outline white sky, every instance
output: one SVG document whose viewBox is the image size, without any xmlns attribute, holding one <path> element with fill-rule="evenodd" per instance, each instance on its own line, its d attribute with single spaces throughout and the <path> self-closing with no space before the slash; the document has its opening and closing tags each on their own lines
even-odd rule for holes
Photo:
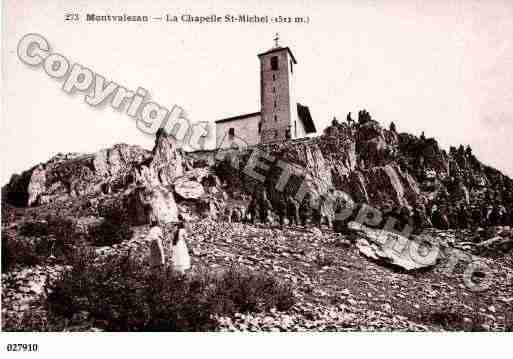
<svg viewBox="0 0 513 359">
<path fill-rule="evenodd" d="M 177 1 L 101 1 L 11 0 L 4 2 L 3 23 L 3 111 L 1 137 L 3 158 L 1 184 L 5 183 L 13 172 L 19 172 L 60 152 L 93 152 L 120 142 L 152 147 L 153 139 L 139 132 L 130 117 L 109 107 L 94 108 L 83 102 L 84 94 L 66 95 L 61 88 L 62 82 L 49 77 L 42 68 L 31 68 L 20 61 L 16 54 L 17 43 L 26 33 L 40 33 L 49 41 L 52 50 L 132 90 L 140 86 L 149 91 L 151 100 L 169 108 L 176 104 L 186 109 L 192 121 L 209 121 L 240 114 L 259 111 L 260 101 L 258 53 L 272 48 L 274 32 L 280 32 L 281 46 L 290 46 L 298 62 L 295 71 L 298 97 L 301 102 L 308 105 L 318 128 L 324 128 L 335 115 L 343 120 L 347 112 L 365 108 L 386 127 L 393 120 L 399 130 L 437 138 L 442 146 L 470 144 L 478 158 L 513 177 L 513 0 L 469 1 L 413 1 L 409 0 L 369 1 L 257 1 L 242 5 L 243 1 L 203 2 Z M 125 23 L 105 24 L 85 22 L 85 13 L 99 13 L 161 16 L 167 14 L 219 15 L 244 13 L 261 15 L 310 16 L 310 24 L 243 24 Z M 80 23 L 64 22 L 64 13 L 77 12 L 83 17 Z"/>
</svg>

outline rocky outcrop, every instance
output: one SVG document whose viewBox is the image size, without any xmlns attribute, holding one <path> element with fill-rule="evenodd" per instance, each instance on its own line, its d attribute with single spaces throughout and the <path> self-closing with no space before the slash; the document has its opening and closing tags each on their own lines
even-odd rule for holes
<svg viewBox="0 0 513 359">
<path fill-rule="evenodd" d="M 420 191 L 415 181 L 407 172 L 403 172 L 397 165 L 387 165 L 382 167 L 375 167 L 368 170 L 358 171 L 354 171 L 349 178 L 347 183 L 341 188 L 345 193 L 352 194 L 354 201 L 368 203 L 379 208 L 383 204 L 389 202 L 404 206 L 416 203 Z"/>
<path fill-rule="evenodd" d="M 178 222 L 178 210 L 173 193 L 167 190 L 163 186 L 159 186 L 149 189 L 151 190 L 145 192 L 146 196 L 141 204 L 146 205 L 149 223 L 155 222 L 163 224 L 174 223 Z"/>
<path fill-rule="evenodd" d="M 172 184 L 173 180 L 183 174 L 183 162 L 182 157 L 176 146 L 176 140 L 171 136 L 166 134 L 163 129 L 157 133 L 155 145 L 152 152 L 152 158 L 149 167 L 150 171 L 155 174 L 162 185 L 166 186 Z"/>
<path fill-rule="evenodd" d="M 334 121 L 321 136 L 222 151 L 205 151 L 183 154 L 176 146 L 174 139 L 162 130 L 157 132 L 154 148 L 151 152 L 138 147 L 122 144 L 91 154 L 59 154 L 49 161 L 12 178 L 9 184 L 3 188 L 4 199 L 8 202 L 20 206 L 44 204 L 89 195 L 113 194 L 124 191 L 134 185 L 152 188 L 160 186 L 174 190 L 179 201 L 189 201 L 188 206 L 196 207 L 190 201 L 202 202 L 201 213 L 212 212 L 223 204 L 213 205 L 209 199 L 212 187 L 218 192 L 226 191 L 229 198 L 243 194 L 258 194 L 266 189 L 272 202 L 276 204 L 283 194 L 311 193 L 316 197 L 332 189 L 344 191 L 356 201 L 379 207 L 389 205 L 412 207 L 419 203 L 478 204 L 484 200 L 513 201 L 513 181 L 498 171 L 482 164 L 475 158 L 470 148 L 452 147 L 448 153 L 432 138 L 419 137 L 383 128 L 368 116 L 367 121 L 342 123 Z M 251 159 L 259 163 L 253 171 L 246 171 Z"/>
<path fill-rule="evenodd" d="M 13 176 L 10 181 L 3 189 L 6 201 L 17 206 L 32 206 L 60 201 L 93 194 L 109 193 L 123 189 L 134 180 L 131 175 L 134 168 L 139 166 L 150 157 L 150 153 L 140 147 L 123 144 L 119 144 L 107 149 L 101 150 L 94 154 L 59 154 L 55 156 L 46 163 L 40 164 L 18 176 Z"/>
<path fill-rule="evenodd" d="M 163 130 L 159 130 L 156 135 L 156 140 L 149 160 L 133 170 L 133 174 L 136 183 L 150 186 L 170 186 L 176 178 L 182 176 L 184 169 L 184 160 L 179 149 L 177 148 L 176 143 L 173 137 L 169 135 Z"/>
<path fill-rule="evenodd" d="M 31 175 L 27 190 L 28 192 L 28 207 L 36 203 L 44 192 L 46 188 L 46 172 L 43 168 L 43 166 L 39 165 L 34 170 Z"/>
<path fill-rule="evenodd" d="M 305 188 L 316 197 L 331 188 L 344 191 L 356 201 L 370 204 L 379 208 L 385 204 L 397 206 L 412 207 L 428 203 L 465 204 L 478 203 L 491 189 L 492 183 L 500 183 L 498 194 L 492 191 L 495 197 L 513 198 L 510 193 L 513 188 L 513 181 L 497 171 L 484 166 L 471 154 L 471 150 L 446 151 L 441 149 L 435 139 L 415 136 L 384 129 L 374 119 L 363 123 L 334 123 L 325 130 L 322 136 L 259 146 L 222 155 L 215 168 L 216 172 L 229 189 L 240 190 L 247 193 L 260 193 L 265 187 L 273 203 L 283 194 L 277 188 L 282 187 L 286 194 L 294 195 Z M 256 157 L 263 167 L 256 172 L 263 174 L 261 179 L 247 175 L 246 167 L 255 149 L 259 151 Z M 285 185 L 280 184 L 285 170 L 292 173 Z"/>
<path fill-rule="evenodd" d="M 98 214 L 114 222 L 120 222 L 129 223 L 132 225 L 142 225 L 154 223 L 166 224 L 167 223 L 174 223 L 178 221 L 179 211 L 173 193 L 163 186 L 158 185 L 151 187 L 142 185 L 131 187 L 124 192 L 116 195 L 102 198 L 98 204 Z"/>
<path fill-rule="evenodd" d="M 229 156 L 225 155 L 217 164 L 214 170 L 221 180 L 227 184 L 227 188 L 249 193 L 260 193 L 265 187 L 273 203 L 282 195 L 280 187 L 288 194 L 294 195 L 304 187 L 315 196 L 325 193 L 331 188 L 344 191 L 356 201 L 370 204 L 379 208 L 386 204 L 411 208 L 418 204 L 450 200 L 454 203 L 470 204 L 478 199 L 473 197 L 472 190 L 492 181 L 483 166 L 477 160 L 468 158 L 465 162 L 469 168 L 461 169 L 454 156 L 442 150 L 434 139 L 419 138 L 405 134 L 400 134 L 381 128 L 377 122 L 371 120 L 361 125 L 335 124 L 327 128 L 321 137 L 258 146 L 240 151 L 233 151 Z M 256 156 L 254 150 L 258 150 L 256 157 L 263 167 L 258 171 L 263 177 L 259 179 L 254 176 L 249 176 L 245 170 L 252 155 Z M 511 187 L 511 180 L 501 174 L 491 174 L 501 179 Z M 282 182 L 285 170 L 291 173 L 284 187 Z M 482 190 L 478 189 L 477 193 L 482 196 Z M 457 173 L 462 173 L 461 177 L 455 177 Z"/>
<path fill-rule="evenodd" d="M 7 202 L 19 206 L 32 206 L 66 200 L 87 195 L 95 195 L 108 194 L 124 190 L 131 184 L 144 184 L 151 187 L 160 185 L 169 186 L 175 179 L 183 174 L 182 157 L 172 137 L 162 131 L 157 134 L 155 145 L 152 152 L 146 150 L 140 147 L 123 144 L 118 144 L 110 148 L 101 150 L 93 154 L 58 154 L 47 162 L 34 167 L 20 175 L 13 176 L 10 181 L 3 189 L 4 197 Z"/>
<path fill-rule="evenodd" d="M 149 153 L 141 148 L 124 144 L 118 144 L 110 148 L 101 150 L 94 155 L 92 160 L 93 168 L 95 175 L 107 178 L 121 178 L 128 175 L 130 171 L 134 166 L 142 163 L 149 158 Z"/>
</svg>

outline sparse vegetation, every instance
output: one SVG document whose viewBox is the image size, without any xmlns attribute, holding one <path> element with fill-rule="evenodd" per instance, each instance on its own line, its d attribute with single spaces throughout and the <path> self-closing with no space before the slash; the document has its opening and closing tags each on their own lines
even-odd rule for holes
<svg viewBox="0 0 513 359">
<path fill-rule="evenodd" d="M 264 184 L 244 172 L 252 151 L 233 151 L 212 166 L 210 153 L 191 157 L 177 150 L 172 142 L 159 137 L 152 153 L 136 146 L 118 145 L 100 155 L 59 154 L 46 164 L 46 180 L 28 187 L 33 172 L 26 171 L 2 190 L 13 205 L 2 205 L 3 234 L 2 243 L 2 322 L 4 330 L 60 331 L 65 330 L 149 331 L 226 330 L 512 330 L 511 306 L 513 294 L 509 281 L 512 265 L 510 240 L 478 250 L 476 246 L 496 236 L 495 223 L 504 227 L 507 217 L 498 204 L 490 214 L 492 220 L 481 221 L 485 203 L 502 203 L 513 214 L 512 180 L 478 161 L 470 149 L 452 147 L 449 154 L 432 138 L 399 133 L 393 122 L 387 132 L 364 109 L 354 121 L 348 113 L 346 124 L 334 120 L 323 136 L 265 145 L 263 149 L 273 156 Z M 305 182 L 314 189 L 334 188 L 349 192 L 359 204 L 353 209 L 353 220 L 363 202 L 388 211 L 386 216 L 407 222 L 400 209 L 407 203 L 417 210 L 418 228 L 423 229 L 429 217 L 444 218 L 444 230 L 431 229 L 429 235 L 438 240 L 442 248 L 457 248 L 486 262 L 495 275 L 490 289 L 475 295 L 466 289 L 462 277 L 467 264 L 460 260 L 450 275 L 443 274 L 444 257 L 430 270 L 408 273 L 392 271 L 385 261 L 366 260 L 355 246 L 359 234 L 349 230 L 342 220 L 333 231 L 320 232 L 294 226 L 272 226 L 200 219 L 222 211 L 228 203 L 239 201 L 238 194 L 257 194 L 267 188 L 272 207 L 280 209 L 282 194 L 275 188 L 284 172 L 280 160 L 304 168 L 308 178 L 293 172 L 285 187 L 286 194 L 295 195 Z M 138 196 L 144 186 L 154 186 L 153 179 L 166 183 L 163 196 L 167 200 L 178 187 L 169 186 L 177 173 L 173 161 L 181 161 L 188 179 L 203 184 L 206 195 L 197 199 L 178 198 L 178 212 L 193 219 L 186 239 L 194 272 L 184 276 L 167 269 L 152 273 L 146 261 L 149 256 L 148 215 L 169 211 L 174 216 L 174 206 L 164 206 L 152 196 Z M 170 236 L 163 235 L 165 259 L 169 262 Z M 474 242 L 469 229 L 488 227 Z M 457 206 L 458 202 L 477 206 L 468 214 Z M 30 194 L 43 199 L 30 207 L 25 207 Z M 443 213 L 433 211 L 433 203 Z"/>
<path fill-rule="evenodd" d="M 17 266 L 23 267 L 26 266 L 32 266 L 38 264 L 42 261 L 42 249 L 44 246 L 41 241 L 37 241 L 22 237 L 17 237 L 9 233 L 2 233 L 1 246 L 1 269 L 3 274 Z"/>
<path fill-rule="evenodd" d="M 132 231 L 127 223 L 119 220 L 107 219 L 106 221 L 102 222 L 99 226 L 94 228 L 91 235 L 93 239 L 96 246 L 111 246 L 118 243 L 131 237 L 133 232 Z"/>
<path fill-rule="evenodd" d="M 87 250 L 83 250 L 75 256 L 73 269 L 65 273 L 52 287 L 52 291 L 48 299 L 50 318 L 63 317 L 69 320 L 79 313 L 87 313 L 92 321 L 103 329 L 111 331 L 188 331 L 207 330 L 215 328 L 214 315 L 232 315 L 238 312 L 244 313 L 265 311 L 270 309 L 287 310 L 295 303 L 291 287 L 281 283 L 272 276 L 259 273 L 254 273 L 234 267 L 217 275 L 205 272 L 184 276 L 167 267 L 156 273 L 151 271 L 142 264 L 131 260 L 129 256 L 110 258 L 104 263 L 100 265 L 94 262 L 94 256 Z"/>
<path fill-rule="evenodd" d="M 54 241 L 53 252 L 58 262 L 66 263 L 71 259 L 75 247 L 87 245 L 106 246 L 111 246 L 131 237 L 132 231 L 127 223 L 110 217 L 93 228 L 90 233 L 77 233 L 75 220 L 71 217 L 50 215 L 43 219 L 23 222 L 17 231 L 11 230 L 2 234 L 2 274 L 17 266 L 21 267 L 32 266 L 45 262 L 50 255 L 50 241 Z"/>
<path fill-rule="evenodd" d="M 476 310 L 469 316 L 465 316 L 462 311 L 450 306 L 441 306 L 434 310 L 424 313 L 421 315 L 424 322 L 434 324 L 440 326 L 446 330 L 471 331 L 484 331 L 486 323 L 485 318 Z"/>
</svg>

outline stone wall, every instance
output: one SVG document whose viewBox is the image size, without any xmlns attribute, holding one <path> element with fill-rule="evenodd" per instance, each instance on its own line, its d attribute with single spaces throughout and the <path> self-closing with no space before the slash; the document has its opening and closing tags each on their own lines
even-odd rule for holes
<svg viewBox="0 0 513 359">
<path fill-rule="evenodd" d="M 256 114 L 256 115 L 248 117 L 237 118 L 233 120 L 220 122 L 216 122 L 216 148 L 225 149 L 243 145 L 250 146 L 260 143 L 259 124 L 261 120 L 260 114 Z M 233 127 L 235 136 L 229 136 L 229 129 Z"/>
</svg>

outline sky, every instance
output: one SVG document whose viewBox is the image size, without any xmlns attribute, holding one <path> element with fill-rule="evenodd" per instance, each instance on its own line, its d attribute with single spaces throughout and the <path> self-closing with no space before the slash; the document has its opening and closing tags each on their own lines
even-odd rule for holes
<svg viewBox="0 0 513 359">
<path fill-rule="evenodd" d="M 451 145 L 470 144 L 479 159 L 513 177 L 513 2 L 509 0 L 471 1 L 427 1 L 395 0 L 373 1 L 256 1 L 246 4 L 241 1 L 177 1 L 106 1 L 8 0 L 3 2 L 2 54 L 3 96 L 1 139 L 3 157 L 1 183 L 7 182 L 12 173 L 18 173 L 61 152 L 92 152 L 120 143 L 138 144 L 151 150 L 154 138 L 138 130 L 133 119 L 123 111 L 117 111 L 108 106 L 94 108 L 84 102 L 84 93 L 67 94 L 62 89 L 63 81 L 49 77 L 41 67 L 31 67 L 21 62 L 16 53 L 18 42 L 26 33 L 39 33 L 47 39 L 53 52 L 60 53 L 72 63 L 80 63 L 106 78 L 132 90 L 142 87 L 149 91 L 149 99 L 169 108 L 177 105 L 185 109 L 191 121 L 210 121 L 260 110 L 259 54 L 272 48 L 275 33 L 280 33 L 280 46 L 290 46 L 298 63 L 295 67 L 296 92 L 301 103 L 308 105 L 319 130 L 325 128 L 334 116 L 342 120 L 350 110 L 354 117 L 359 109 L 366 108 L 375 119 L 386 126 L 393 120 L 399 131 L 436 138 L 445 150 Z M 301 24 L 165 23 L 86 23 L 86 13 L 160 16 L 189 14 L 199 16 L 237 14 L 265 16 L 308 16 L 310 22 Z M 80 21 L 64 21 L 65 13 L 79 13 Z"/>
</svg>

